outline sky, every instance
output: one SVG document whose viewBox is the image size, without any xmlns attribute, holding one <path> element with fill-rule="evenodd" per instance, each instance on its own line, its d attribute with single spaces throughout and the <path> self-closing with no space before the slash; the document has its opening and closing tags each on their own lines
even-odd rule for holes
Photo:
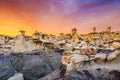
<svg viewBox="0 0 120 80">
<path fill-rule="evenodd" d="M 86 33 L 91 32 L 93 27 L 97 27 L 97 31 L 101 31 L 105 30 L 106 27 L 111 26 L 113 31 L 120 31 L 120 0 L 0 0 L 0 34 L 10 35 L 14 35 L 19 34 L 19 30 L 25 30 L 27 34 L 31 35 L 32 34 L 37 30 L 38 31 L 50 34 L 58 34 L 62 32 L 63 33 L 70 33 L 71 29 L 75 27 L 78 29 L 78 33 L 82 34 Z"/>
</svg>

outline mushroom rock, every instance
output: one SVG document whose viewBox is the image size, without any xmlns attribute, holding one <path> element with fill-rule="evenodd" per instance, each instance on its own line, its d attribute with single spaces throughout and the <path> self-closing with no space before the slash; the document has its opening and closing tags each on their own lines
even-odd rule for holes
<svg viewBox="0 0 120 80">
<path fill-rule="evenodd" d="M 77 29 L 75 28 L 74 27 L 71 31 L 72 38 L 73 40 L 77 38 L 78 38 Z"/>
<path fill-rule="evenodd" d="M 35 44 L 33 40 L 31 39 L 27 41 L 24 36 L 20 35 L 20 38 L 19 36 L 18 40 L 15 41 L 15 45 L 13 47 L 13 51 L 17 53 L 20 52 L 28 52 L 36 50 L 40 50 L 43 49 L 43 46 L 39 45 L 40 44 Z"/>
<path fill-rule="evenodd" d="M 20 36 L 18 40 L 15 41 L 15 45 L 13 47 L 14 52 L 25 52 L 27 49 L 27 44 L 25 39 L 24 36 Z"/>
</svg>

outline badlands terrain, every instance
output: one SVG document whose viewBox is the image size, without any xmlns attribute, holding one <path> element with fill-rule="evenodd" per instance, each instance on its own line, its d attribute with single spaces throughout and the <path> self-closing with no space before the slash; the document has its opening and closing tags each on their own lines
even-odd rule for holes
<svg viewBox="0 0 120 80">
<path fill-rule="evenodd" d="M 20 30 L 20 34 L 13 37 L 5 35 L 0 35 L 0 80 L 120 80 L 120 31 L 118 31 L 112 32 L 112 31 L 111 27 L 107 27 L 104 31 L 100 32 L 96 32 L 96 27 L 94 27 L 92 31 L 90 33 L 86 34 L 78 34 L 76 28 L 73 28 L 70 33 L 67 34 L 61 33 L 58 35 L 47 34 L 40 32 L 37 31 L 31 36 L 26 35 L 24 30 Z"/>
</svg>

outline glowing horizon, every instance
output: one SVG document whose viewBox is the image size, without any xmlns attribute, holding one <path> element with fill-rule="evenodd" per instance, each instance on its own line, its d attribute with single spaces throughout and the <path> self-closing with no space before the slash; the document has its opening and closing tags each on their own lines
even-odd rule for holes
<svg viewBox="0 0 120 80">
<path fill-rule="evenodd" d="M 97 29 L 97 31 L 101 31 L 105 30 L 106 27 L 110 26 L 112 27 L 112 31 L 119 31 L 120 29 L 120 1 L 118 0 L 75 0 L 1 0 L 0 3 L 0 34 L 10 35 L 14 36 L 18 34 L 19 34 L 19 30 L 25 30 L 27 35 L 28 33 L 29 35 L 33 34 L 36 30 L 38 31 L 46 33 L 51 34 L 68 33 L 72 31 L 70 30 L 75 27 L 78 29 L 78 33 L 88 33 L 92 31 L 92 27 L 96 27 Z"/>
</svg>

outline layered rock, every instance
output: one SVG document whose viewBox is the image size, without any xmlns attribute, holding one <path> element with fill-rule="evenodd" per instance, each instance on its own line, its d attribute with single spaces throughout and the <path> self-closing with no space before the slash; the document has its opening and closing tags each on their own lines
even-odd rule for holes
<svg viewBox="0 0 120 80">
<path fill-rule="evenodd" d="M 114 58 L 113 58 L 110 60 L 107 58 L 113 54 L 120 54 L 120 50 L 114 50 L 116 51 L 112 50 L 114 51 L 110 50 L 108 50 L 104 49 L 106 50 L 101 50 L 97 51 L 97 54 L 93 55 L 93 54 L 89 56 L 85 55 L 76 54 L 69 51 L 65 51 L 64 54 L 64 56 L 62 58 L 62 62 L 63 66 L 62 66 L 63 68 L 58 69 L 44 77 L 39 79 L 40 80 L 119 80 L 120 78 L 120 55 L 119 55 Z M 64 75 L 61 75 L 62 74 Z"/>
<path fill-rule="evenodd" d="M 36 50 L 40 50 L 44 47 L 43 46 L 35 44 L 33 41 L 34 40 L 30 40 L 26 41 L 25 37 L 21 35 L 20 36 L 18 39 L 17 41 L 16 39 L 14 46 L 13 47 L 13 51 L 16 52 L 30 52 Z"/>
<path fill-rule="evenodd" d="M 120 65 L 119 65 L 120 63 L 118 62 L 119 60 L 118 56 L 120 55 L 120 50 L 114 50 L 116 51 L 111 51 L 108 53 L 104 53 L 100 52 L 95 54 L 96 55 L 92 54 L 93 55 L 88 54 L 86 55 L 74 53 L 70 54 L 72 53 L 67 53 L 70 55 L 65 55 L 64 53 L 64 56 L 62 58 L 62 63 L 67 66 L 66 72 L 69 73 L 75 70 L 79 71 L 83 70 L 87 70 L 100 68 L 115 69 L 120 70 Z"/>
</svg>

